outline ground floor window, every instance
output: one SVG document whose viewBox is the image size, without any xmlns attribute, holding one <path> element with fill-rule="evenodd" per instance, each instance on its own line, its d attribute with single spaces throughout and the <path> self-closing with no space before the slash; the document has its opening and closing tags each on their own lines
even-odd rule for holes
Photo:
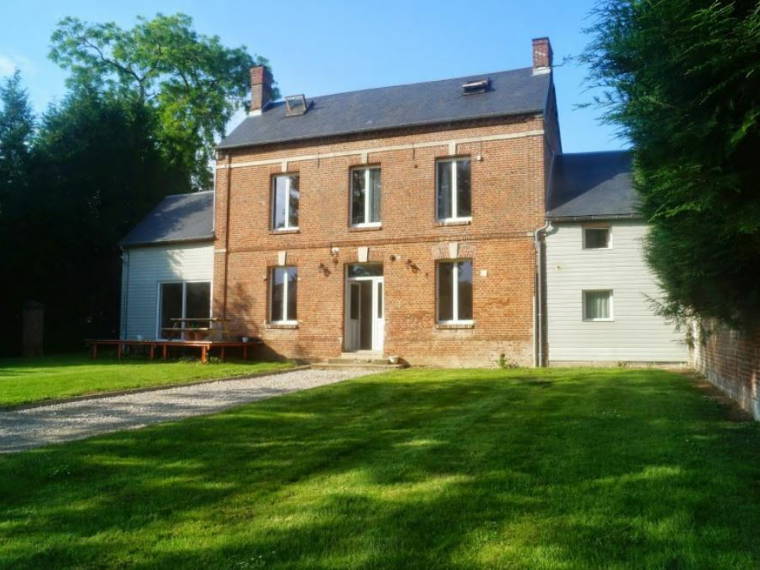
<svg viewBox="0 0 760 570">
<path fill-rule="evenodd" d="M 276 267 L 271 269 L 270 282 L 270 321 L 273 323 L 295 323 L 297 319 L 297 268 L 293 267 Z"/>
<path fill-rule="evenodd" d="M 583 319 L 589 321 L 605 321 L 612 320 L 612 303 L 613 295 L 612 290 L 585 290 L 583 293 Z"/>
<path fill-rule="evenodd" d="M 473 313 L 472 260 L 458 260 L 456 261 L 443 261 L 438 263 L 437 270 L 437 317 L 439 323 L 472 323 Z"/>
<path fill-rule="evenodd" d="M 158 338 L 166 338 L 165 329 L 174 328 L 182 328 L 185 323 L 178 323 L 178 319 L 208 319 L 211 315 L 211 282 L 168 282 L 160 284 L 160 294 L 159 325 Z M 201 326 L 208 326 L 208 323 L 197 323 Z"/>
</svg>

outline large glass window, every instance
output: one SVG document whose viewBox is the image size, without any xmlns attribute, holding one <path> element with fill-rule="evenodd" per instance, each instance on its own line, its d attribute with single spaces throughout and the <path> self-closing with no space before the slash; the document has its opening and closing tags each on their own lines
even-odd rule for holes
<svg viewBox="0 0 760 570">
<path fill-rule="evenodd" d="M 294 267 L 276 267 L 271 269 L 270 302 L 270 320 L 274 323 L 295 323 L 297 318 L 297 269 Z"/>
<path fill-rule="evenodd" d="M 456 159 L 446 159 L 437 161 L 436 168 L 436 186 L 437 218 L 442 221 L 451 220 L 465 220 L 471 218 L 471 191 L 470 158 L 458 158 Z"/>
<path fill-rule="evenodd" d="M 381 221 L 381 185 L 380 178 L 381 172 L 379 167 L 364 167 L 351 169 L 351 224 L 355 226 L 372 225 L 379 225 Z"/>
<path fill-rule="evenodd" d="M 612 320 L 612 290 L 594 290 L 583 291 L 583 303 L 584 319 L 592 321 L 601 321 Z"/>
<path fill-rule="evenodd" d="M 193 325 L 207 327 L 211 312 L 211 287 L 209 282 L 173 282 L 160 284 L 160 318 L 158 338 L 167 338 L 165 329 L 174 328 L 186 328 L 187 322 L 180 321 L 180 319 L 202 319 L 193 323 Z"/>
<path fill-rule="evenodd" d="M 438 285 L 437 304 L 438 321 L 444 323 L 471 322 L 473 318 L 472 306 L 473 302 L 472 273 L 472 263 L 469 259 L 468 260 L 454 261 L 439 262 L 437 269 L 437 281 Z"/>
<path fill-rule="evenodd" d="M 277 175 L 272 180 L 272 226 L 274 230 L 279 230 L 298 229 L 299 205 L 300 198 L 299 189 L 299 177 L 296 175 Z"/>
</svg>

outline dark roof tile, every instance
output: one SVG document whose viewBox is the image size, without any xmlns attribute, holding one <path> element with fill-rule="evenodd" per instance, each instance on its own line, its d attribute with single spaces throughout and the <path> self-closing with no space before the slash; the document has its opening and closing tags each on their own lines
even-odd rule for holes
<svg viewBox="0 0 760 570">
<path fill-rule="evenodd" d="M 554 163 L 547 216 L 549 219 L 578 218 L 600 219 L 622 217 L 637 217 L 637 197 L 633 186 L 632 173 L 632 157 L 630 151 L 615 151 L 565 154 L 557 156 Z"/>
<path fill-rule="evenodd" d="M 284 102 L 275 102 L 259 115 L 246 117 L 219 146 L 223 149 L 285 142 L 411 126 L 418 126 L 520 114 L 543 112 L 551 82 L 550 74 L 533 75 L 531 68 L 521 69 L 428 82 L 370 89 L 311 98 L 309 111 L 299 116 L 286 116 Z M 484 93 L 463 95 L 462 83 L 485 78 L 490 78 L 490 89 Z"/>
<path fill-rule="evenodd" d="M 213 231 L 213 217 L 214 195 L 212 191 L 178 194 L 166 196 L 157 206 L 134 227 L 120 243 L 123 247 L 189 241 L 212 240 L 214 236 Z"/>
</svg>

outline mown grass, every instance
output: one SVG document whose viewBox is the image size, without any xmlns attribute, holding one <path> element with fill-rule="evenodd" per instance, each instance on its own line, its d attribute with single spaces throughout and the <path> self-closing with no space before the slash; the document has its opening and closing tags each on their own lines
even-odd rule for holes
<svg viewBox="0 0 760 570">
<path fill-rule="evenodd" d="M 197 361 L 167 361 L 127 360 L 117 361 L 113 356 L 105 354 L 95 361 L 82 354 L 71 354 L 36 358 L 12 358 L 0 359 L 0 406 L 11 406 L 92 394 L 99 392 L 180 384 L 197 380 L 221 378 L 281 369 L 292 365 L 282 362 L 219 362 L 203 364 Z"/>
<path fill-rule="evenodd" d="M 760 431 L 754 422 L 729 420 L 725 408 L 699 391 L 685 376 L 654 370 L 444 371 L 415 369 L 372 376 L 259 402 L 220 414 L 0 457 L 0 566 L 11 568 L 526 568 L 557 569 L 624 568 L 760 568 Z"/>
</svg>

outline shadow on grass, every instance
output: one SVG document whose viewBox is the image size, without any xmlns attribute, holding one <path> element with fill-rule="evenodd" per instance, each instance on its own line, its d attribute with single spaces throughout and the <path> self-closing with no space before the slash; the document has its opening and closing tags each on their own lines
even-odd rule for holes
<svg viewBox="0 0 760 570">
<path fill-rule="evenodd" d="M 756 568 L 760 562 L 759 434 L 756 424 L 727 422 L 720 406 L 696 392 L 683 377 L 659 371 L 408 371 L 370 377 L 253 404 L 222 414 L 0 458 L 2 567 L 77 567 L 372 568 L 521 567 Z"/>
</svg>

